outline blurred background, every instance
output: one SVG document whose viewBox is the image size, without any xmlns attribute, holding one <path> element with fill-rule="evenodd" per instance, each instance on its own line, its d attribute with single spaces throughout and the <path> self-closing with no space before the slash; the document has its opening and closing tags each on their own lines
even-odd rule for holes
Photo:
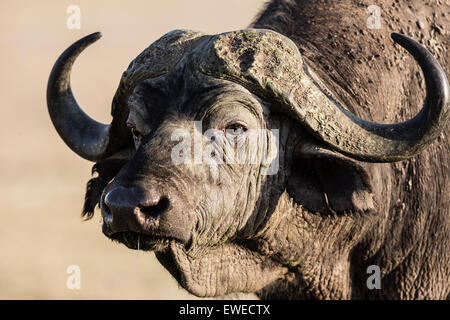
<svg viewBox="0 0 450 320">
<path fill-rule="evenodd" d="M 89 115 L 99 121 L 109 123 L 111 102 L 122 73 L 136 56 L 151 43 L 170 30 L 181 28 L 214 33 L 246 28 L 263 5 L 264 0 L 178 0 L 150 1 L 146 0 L 106 1 L 73 0 L 69 1 L 18 1 L 0 1 L 0 231 L 0 299 L 188 299 L 193 297 L 183 290 L 156 260 L 153 253 L 137 252 L 112 242 L 102 235 L 99 211 L 91 221 L 83 221 L 80 216 L 87 181 L 90 177 L 91 163 L 80 158 L 66 147 L 55 131 L 48 116 L 45 96 L 48 77 L 53 64 L 64 49 L 83 36 L 96 31 L 103 32 L 103 38 L 89 48 L 77 59 L 72 74 L 72 88 L 79 103 Z M 71 265 L 78 265 L 81 270 L 81 290 L 69 290 L 66 285 L 68 275 L 65 270 Z M 74 14 L 65 12 L 71 4 L 80 8 L 80 29 L 68 29 L 67 20 Z"/>
</svg>

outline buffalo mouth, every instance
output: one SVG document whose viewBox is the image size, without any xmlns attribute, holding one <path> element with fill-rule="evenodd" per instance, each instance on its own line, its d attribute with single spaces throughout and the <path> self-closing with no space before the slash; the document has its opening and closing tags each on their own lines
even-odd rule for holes
<svg viewBox="0 0 450 320">
<path fill-rule="evenodd" d="M 176 260 L 176 253 L 173 251 L 175 246 L 185 254 L 187 251 L 186 244 L 178 239 L 172 237 L 151 235 L 132 231 L 126 231 L 122 232 L 118 232 L 111 234 L 104 234 L 113 241 L 124 244 L 128 249 L 147 251 L 153 251 L 158 260 L 180 284 L 183 278 L 183 273 L 180 269 L 179 264 Z M 190 241 L 188 246 L 192 245 Z"/>
<path fill-rule="evenodd" d="M 155 235 L 151 235 L 137 232 L 133 231 L 125 231 L 123 232 L 119 232 L 107 235 L 107 237 L 113 240 L 123 244 L 129 249 L 147 251 L 161 251 L 166 250 L 169 246 L 171 242 L 180 242 L 177 239 L 170 237 Z"/>
</svg>

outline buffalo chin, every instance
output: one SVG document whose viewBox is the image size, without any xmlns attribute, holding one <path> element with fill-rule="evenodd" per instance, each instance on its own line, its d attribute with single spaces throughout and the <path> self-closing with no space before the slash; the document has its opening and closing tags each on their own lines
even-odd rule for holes
<svg viewBox="0 0 450 320">
<path fill-rule="evenodd" d="M 197 248 L 193 250 L 187 250 L 184 245 L 176 241 L 169 241 L 169 245 L 165 250 L 155 251 L 155 254 L 160 263 L 166 268 L 182 287 L 190 293 L 199 297 L 211 297 L 224 296 L 233 293 L 249 293 L 256 292 L 272 282 L 285 277 L 289 272 L 288 268 L 275 261 L 270 258 L 257 253 L 237 244 L 231 243 L 224 243 L 213 247 L 201 248 Z"/>
</svg>

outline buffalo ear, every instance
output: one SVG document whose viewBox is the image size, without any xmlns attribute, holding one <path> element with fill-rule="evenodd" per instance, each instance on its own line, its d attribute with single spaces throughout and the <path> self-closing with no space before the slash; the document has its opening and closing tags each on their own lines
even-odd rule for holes
<svg viewBox="0 0 450 320">
<path fill-rule="evenodd" d="M 371 179 L 368 173 L 361 163 L 345 156 L 322 145 L 317 142 L 308 141 L 298 147 L 292 168 L 292 173 L 288 180 L 287 191 L 295 202 L 312 211 L 319 212 L 323 214 L 334 214 L 358 212 L 361 213 L 371 213 L 375 211 L 376 207 Z"/>
</svg>

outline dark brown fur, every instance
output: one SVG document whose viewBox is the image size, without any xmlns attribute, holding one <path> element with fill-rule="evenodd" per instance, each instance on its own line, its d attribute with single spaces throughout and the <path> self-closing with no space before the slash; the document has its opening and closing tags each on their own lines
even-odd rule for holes
<svg viewBox="0 0 450 320">
<path fill-rule="evenodd" d="M 400 122 L 413 117 L 421 108 L 425 91 L 423 79 L 416 63 L 402 48 L 395 46 L 389 36 L 390 32 L 400 32 L 420 41 L 436 56 L 448 75 L 450 58 L 448 51 L 450 37 L 448 32 L 450 7 L 449 1 L 364 1 L 348 0 L 338 1 L 276 0 L 269 3 L 266 8 L 255 20 L 252 27 L 272 29 L 289 37 L 295 42 L 310 65 L 345 104 L 354 112 L 364 118 L 386 123 Z M 352 296 L 356 298 L 448 298 L 450 293 L 449 275 L 450 256 L 449 245 L 450 224 L 449 165 L 450 146 L 448 130 L 444 130 L 436 142 L 420 155 L 409 160 L 389 165 L 380 165 L 387 174 L 380 183 L 387 193 L 386 202 L 388 209 L 351 253 L 353 285 Z M 383 290 L 367 290 L 364 279 L 368 277 L 364 267 L 372 264 L 381 266 L 383 277 Z M 367 13 L 366 8 L 373 4 L 380 6 L 382 11 L 382 24 L 379 30 L 366 28 Z"/>
<path fill-rule="evenodd" d="M 450 293 L 449 188 L 449 141 L 447 130 L 423 153 L 407 161 L 391 164 L 366 164 L 350 160 L 336 153 L 329 159 L 292 159 L 296 146 L 305 139 L 305 132 L 289 117 L 280 114 L 271 116 L 266 125 L 281 129 L 281 143 L 280 174 L 268 178 L 253 203 L 255 211 L 242 229 L 230 236 L 225 243 L 213 242 L 213 248 L 205 246 L 188 257 L 178 245 L 157 252 L 158 259 L 177 279 L 184 288 L 197 295 L 208 296 L 237 291 L 255 292 L 262 298 L 355 299 L 367 298 L 401 299 L 448 298 Z M 387 123 L 399 122 L 413 117 L 421 109 L 425 91 L 424 81 L 417 65 L 404 49 L 394 45 L 389 36 L 391 32 L 400 32 L 422 42 L 438 59 L 448 74 L 448 46 L 449 4 L 442 1 L 362 1 L 353 0 L 331 1 L 274 0 L 268 4 L 251 26 L 255 28 L 271 29 L 293 39 L 310 67 L 350 110 L 364 119 Z M 175 176 L 168 160 L 166 138 L 174 123 L 164 113 L 160 126 L 137 152 L 135 157 L 122 169 L 123 162 L 105 160 L 97 163 L 94 169 L 100 175 L 89 182 L 84 212 L 90 215 L 106 185 L 120 172 L 119 177 L 129 184 L 137 182 L 132 173 L 141 170 L 140 179 L 164 181 L 182 185 L 189 181 L 183 196 L 185 201 L 214 193 L 206 181 L 177 169 Z M 367 8 L 371 4 L 380 5 L 382 12 L 382 28 L 378 30 L 367 29 Z M 368 265 L 379 265 L 383 281 L 381 290 L 369 290 L 366 285 Z M 194 79 L 185 78 L 187 87 L 168 93 L 169 97 L 185 92 L 187 97 L 196 85 Z M 220 187 L 222 197 L 235 186 L 231 183 Z M 229 217 L 231 226 L 237 218 L 237 214 Z M 206 230 L 205 237 L 217 235 Z M 226 200 L 218 212 L 230 204 Z M 161 87 L 170 91 L 170 86 L 163 83 Z"/>
</svg>

